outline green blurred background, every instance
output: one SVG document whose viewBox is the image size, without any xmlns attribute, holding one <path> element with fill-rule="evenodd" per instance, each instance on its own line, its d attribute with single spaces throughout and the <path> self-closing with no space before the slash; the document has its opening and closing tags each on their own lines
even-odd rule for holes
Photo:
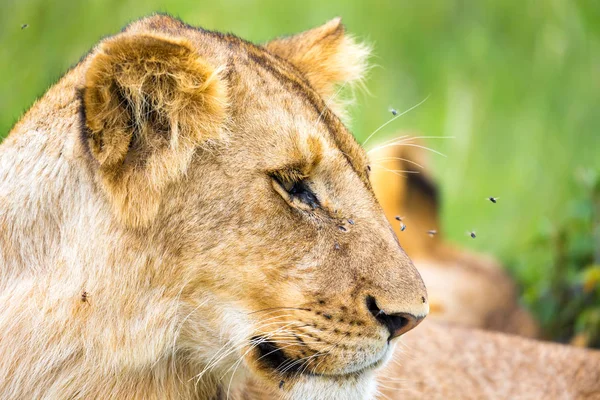
<svg viewBox="0 0 600 400">
<path fill-rule="evenodd" d="M 600 252 L 600 188 L 598 174 L 600 162 L 600 2 L 565 0 L 527 1 L 514 0 L 348 1 L 306 0 L 302 2 L 225 0 L 221 1 L 97 0 L 81 1 L 3 0 L 0 17 L 0 139 L 8 133 L 9 129 L 36 99 L 103 36 L 118 32 L 127 22 L 156 11 L 167 12 L 193 25 L 233 33 L 255 42 L 311 28 L 340 15 L 349 31 L 375 45 L 374 67 L 366 84 L 371 94 L 359 94 L 353 113 L 352 130 L 360 141 L 390 118 L 389 106 L 403 112 L 429 95 L 428 101 L 383 129 L 371 143 L 397 135 L 400 130 L 432 136 L 454 136 L 448 140 L 430 139 L 426 145 L 446 154 L 447 158 L 434 156 L 434 173 L 442 187 L 444 231 L 453 242 L 494 254 L 504 261 L 523 289 L 523 301 L 541 321 L 547 338 L 565 341 L 582 334 L 587 345 L 597 345 L 600 328 Z M 488 195 L 501 197 L 497 205 L 485 201 Z M 464 232 L 475 228 L 478 239 L 470 239 Z"/>
</svg>

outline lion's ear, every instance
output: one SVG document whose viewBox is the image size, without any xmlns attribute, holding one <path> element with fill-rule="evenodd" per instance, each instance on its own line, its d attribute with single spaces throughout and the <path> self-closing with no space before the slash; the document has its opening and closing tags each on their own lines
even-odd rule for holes
<svg viewBox="0 0 600 400">
<path fill-rule="evenodd" d="M 220 135 L 226 112 L 226 86 L 219 76 L 219 70 L 202 59 L 187 40 L 148 33 L 124 34 L 104 41 L 91 59 L 86 73 L 82 97 L 85 116 L 86 140 L 91 154 L 96 161 L 98 178 L 122 221 L 133 226 L 142 226 L 150 221 L 158 210 L 163 189 L 184 174 L 197 148 L 207 141 Z"/>
<path fill-rule="evenodd" d="M 366 44 L 357 42 L 346 33 L 340 18 L 336 18 L 321 26 L 290 37 L 273 40 L 265 45 L 268 50 L 290 62 L 303 73 L 310 83 L 327 102 L 334 95 L 336 86 L 360 82 L 365 76 L 368 66 L 367 60 L 370 54 L 370 48 Z M 338 112 L 340 104 L 329 104 Z"/>
</svg>

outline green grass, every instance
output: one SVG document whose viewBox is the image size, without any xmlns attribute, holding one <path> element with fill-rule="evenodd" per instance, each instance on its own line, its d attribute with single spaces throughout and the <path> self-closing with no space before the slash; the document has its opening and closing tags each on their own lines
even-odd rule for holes
<svg viewBox="0 0 600 400">
<path fill-rule="evenodd" d="M 103 36 L 117 32 L 127 22 L 155 11 L 166 11 L 194 25 L 233 33 L 256 42 L 307 29 L 340 14 L 351 32 L 375 45 L 375 65 L 367 84 L 372 95 L 360 94 L 354 112 L 353 133 L 361 140 L 389 118 L 388 106 L 406 110 L 429 95 L 428 101 L 381 131 L 373 141 L 386 139 L 402 130 L 433 136 L 455 136 L 450 140 L 428 140 L 427 145 L 446 154 L 448 158 L 434 157 L 435 173 L 442 186 L 444 230 L 451 240 L 494 254 L 509 263 L 523 287 L 539 284 L 539 280 L 551 279 L 552 265 L 534 252 L 530 244 L 547 225 L 560 224 L 574 196 L 573 173 L 580 167 L 600 171 L 600 2 L 595 1 L 555 0 L 542 2 L 510 0 L 355 1 L 221 1 L 93 0 L 84 2 L 31 0 L 5 0 L 0 17 L 0 137 L 6 134 L 23 111 Z M 496 206 L 483 200 L 488 196 L 500 196 Z M 471 229 L 478 231 L 476 241 L 464 234 Z"/>
</svg>

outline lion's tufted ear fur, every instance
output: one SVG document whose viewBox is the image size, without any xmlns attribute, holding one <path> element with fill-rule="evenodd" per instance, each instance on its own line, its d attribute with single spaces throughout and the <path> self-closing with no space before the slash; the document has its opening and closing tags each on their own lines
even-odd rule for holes
<svg viewBox="0 0 600 400">
<path fill-rule="evenodd" d="M 361 82 L 367 72 L 370 47 L 363 43 L 359 43 L 351 36 L 345 33 L 345 29 L 340 18 L 336 18 L 321 26 L 290 37 L 273 40 L 265 45 L 268 50 L 290 62 L 303 73 L 310 83 L 328 103 L 328 104 L 336 113 L 344 115 L 343 102 L 336 94 L 336 86 L 341 85 L 346 86 Z"/>
<path fill-rule="evenodd" d="M 115 207 L 117 214 L 124 223 L 138 227 L 147 224 L 157 213 L 163 188 L 184 174 L 196 149 L 208 140 L 219 137 L 226 116 L 227 87 L 219 75 L 219 70 L 203 60 L 186 39 L 140 32 L 121 34 L 102 43 L 89 62 L 82 95 L 88 144 L 90 152 L 97 163 L 98 176 L 102 186 Z"/>
</svg>

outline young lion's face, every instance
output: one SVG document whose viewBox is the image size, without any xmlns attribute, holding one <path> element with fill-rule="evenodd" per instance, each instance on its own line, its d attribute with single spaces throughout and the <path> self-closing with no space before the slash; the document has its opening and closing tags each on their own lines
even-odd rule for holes
<svg viewBox="0 0 600 400">
<path fill-rule="evenodd" d="M 90 59 L 83 96 L 89 150 L 97 179 L 121 224 L 164 250 L 166 283 L 180 299 L 182 312 L 177 341 L 179 354 L 204 368 L 197 373 L 218 381 L 225 391 L 241 372 L 250 375 L 272 390 L 298 399 L 319 398 L 366 398 L 374 391 L 372 371 L 386 361 L 398 336 L 417 325 L 428 312 L 427 295 L 420 276 L 399 245 L 371 190 L 367 157 L 333 111 L 334 85 L 360 77 L 365 49 L 346 37 L 338 20 L 310 32 L 257 47 L 236 38 L 195 30 L 166 17 L 156 17 L 134 24 L 127 32 L 105 41 Z"/>
</svg>

